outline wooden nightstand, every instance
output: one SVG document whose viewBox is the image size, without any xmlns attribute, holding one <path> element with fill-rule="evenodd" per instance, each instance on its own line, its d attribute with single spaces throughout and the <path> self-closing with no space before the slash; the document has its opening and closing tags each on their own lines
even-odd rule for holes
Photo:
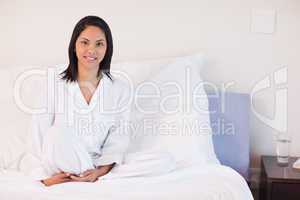
<svg viewBox="0 0 300 200">
<path fill-rule="evenodd" d="M 262 156 L 261 161 L 261 165 L 260 196 L 260 200 L 300 200 L 300 171 L 292 168 L 292 165 L 296 160 L 298 158 L 290 157 L 288 166 L 283 167 L 277 164 L 277 158 L 274 156 Z"/>
</svg>

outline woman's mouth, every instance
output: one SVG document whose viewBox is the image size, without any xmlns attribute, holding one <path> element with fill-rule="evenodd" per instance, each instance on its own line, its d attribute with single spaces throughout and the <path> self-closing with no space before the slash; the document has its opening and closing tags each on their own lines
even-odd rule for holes
<svg viewBox="0 0 300 200">
<path fill-rule="evenodd" d="M 83 56 L 84 58 L 85 59 L 89 62 L 93 62 L 97 60 L 97 58 L 92 56 Z"/>
</svg>

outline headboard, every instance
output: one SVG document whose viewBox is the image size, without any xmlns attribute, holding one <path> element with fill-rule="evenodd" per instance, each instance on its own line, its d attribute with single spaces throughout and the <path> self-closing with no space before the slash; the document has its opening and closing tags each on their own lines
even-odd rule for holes
<svg viewBox="0 0 300 200">
<path fill-rule="evenodd" d="M 209 102 L 209 106 L 211 122 L 211 125 L 213 133 L 213 141 L 216 154 L 219 160 L 223 165 L 230 166 L 238 172 L 248 181 L 249 175 L 250 151 L 249 124 L 250 100 L 249 95 L 240 93 L 224 92 L 219 91 L 215 92 L 207 91 Z"/>
</svg>

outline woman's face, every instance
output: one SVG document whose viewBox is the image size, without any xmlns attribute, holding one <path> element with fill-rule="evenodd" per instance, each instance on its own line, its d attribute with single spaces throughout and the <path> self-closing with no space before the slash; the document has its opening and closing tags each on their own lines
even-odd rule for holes
<svg viewBox="0 0 300 200">
<path fill-rule="evenodd" d="M 75 48 L 78 61 L 78 67 L 82 67 L 90 70 L 93 69 L 98 70 L 99 65 L 103 58 L 104 58 L 107 47 L 107 45 L 105 35 L 103 31 L 99 28 L 95 26 L 89 26 L 84 30 L 83 30 L 79 36 L 76 41 Z"/>
</svg>

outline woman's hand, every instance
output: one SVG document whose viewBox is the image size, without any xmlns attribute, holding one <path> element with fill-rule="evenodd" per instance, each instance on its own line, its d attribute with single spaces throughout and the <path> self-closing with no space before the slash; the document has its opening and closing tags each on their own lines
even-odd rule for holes
<svg viewBox="0 0 300 200">
<path fill-rule="evenodd" d="M 110 164 L 112 165 L 99 166 L 99 167 L 95 169 L 91 169 L 86 171 L 78 176 L 72 175 L 69 177 L 73 180 L 71 181 L 84 182 L 93 182 L 97 181 L 99 177 L 104 175 L 108 173 L 112 168 L 114 164 Z"/>
<path fill-rule="evenodd" d="M 41 181 L 45 186 L 49 186 L 62 183 L 73 181 L 70 177 L 71 175 L 69 173 L 61 172 L 56 174 L 51 177 Z"/>
<path fill-rule="evenodd" d="M 93 182 L 97 181 L 99 176 L 100 176 L 99 169 L 90 169 L 92 170 L 88 170 L 78 176 L 74 175 L 71 175 L 70 177 L 73 181 L 82 182 Z"/>
</svg>

